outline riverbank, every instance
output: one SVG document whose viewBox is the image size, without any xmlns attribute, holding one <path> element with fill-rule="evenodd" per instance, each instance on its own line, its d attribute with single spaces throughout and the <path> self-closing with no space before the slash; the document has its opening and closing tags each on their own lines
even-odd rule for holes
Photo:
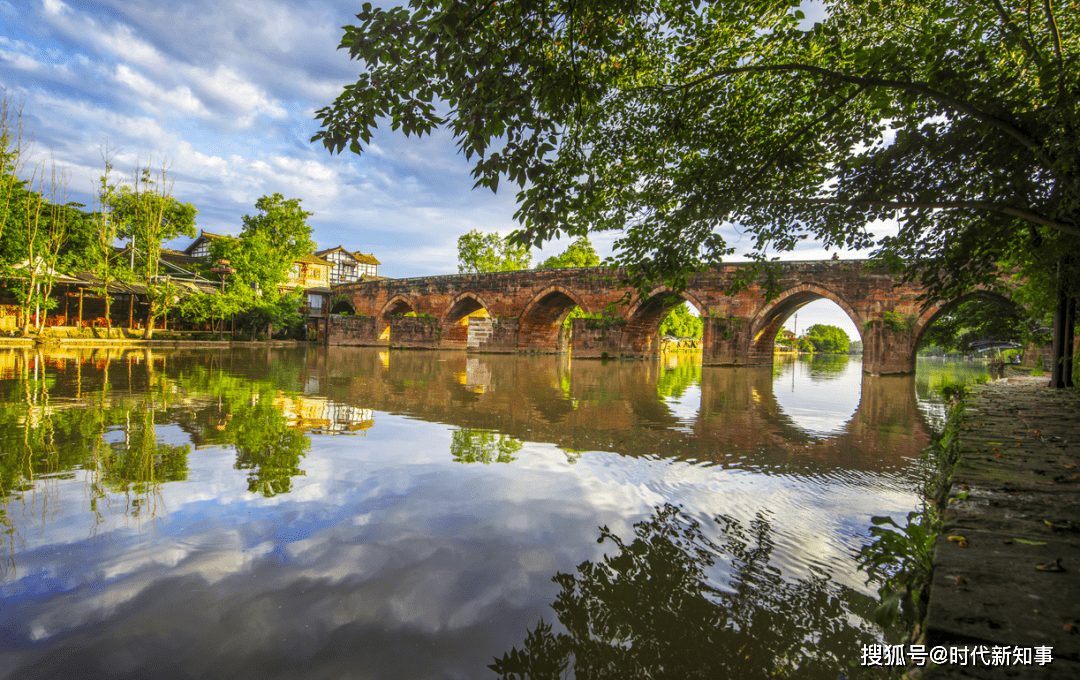
<svg viewBox="0 0 1080 680">
<path fill-rule="evenodd" d="M 933 580 L 925 630 L 927 650 L 937 646 L 952 648 L 953 661 L 910 674 L 924 679 L 979 678 L 1080 678 L 1080 394 L 1075 390 L 1052 390 L 1046 386 L 1046 377 L 1002 379 L 970 390 L 960 435 L 960 454 L 935 551 Z M 995 663 L 994 648 L 1008 648 L 1009 663 Z M 968 651 L 986 647 L 986 657 Z"/>
</svg>

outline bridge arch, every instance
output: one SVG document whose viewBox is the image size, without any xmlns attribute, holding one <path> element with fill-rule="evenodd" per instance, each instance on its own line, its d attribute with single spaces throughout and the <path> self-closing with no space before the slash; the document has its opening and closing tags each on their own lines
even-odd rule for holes
<svg viewBox="0 0 1080 680">
<path fill-rule="evenodd" d="M 563 319 L 575 306 L 590 314 L 590 309 L 582 297 L 578 293 L 557 284 L 546 287 L 534 295 L 525 306 L 518 320 L 518 347 L 522 349 L 537 349 L 548 352 L 559 352 L 559 336 Z"/>
<path fill-rule="evenodd" d="M 356 314 L 357 312 L 352 300 L 345 297 L 340 297 L 331 303 L 330 314 Z"/>
<path fill-rule="evenodd" d="M 772 359 L 775 339 L 786 320 L 799 309 L 809 303 L 819 299 L 826 299 L 838 305 L 849 317 L 859 331 L 861 342 L 863 316 L 856 312 L 844 298 L 828 288 L 814 283 L 802 282 L 784 291 L 778 297 L 762 306 L 752 319 L 749 351 L 750 357 L 758 363 L 771 363 Z"/>
<path fill-rule="evenodd" d="M 623 331 L 623 348 L 625 352 L 642 355 L 656 355 L 659 351 L 658 329 L 668 313 L 683 302 L 688 301 L 697 309 L 702 318 L 707 318 L 709 314 L 708 310 L 694 294 L 688 291 L 676 293 L 668 286 L 657 286 L 648 295 L 638 298 L 631 306 L 627 315 L 627 323 Z M 709 331 L 709 324 L 705 324 L 707 334 Z M 704 345 L 709 340 L 703 337 Z"/>
<path fill-rule="evenodd" d="M 923 336 L 928 329 L 939 319 L 955 310 L 960 305 L 975 300 L 981 300 L 995 304 L 1011 312 L 1017 309 L 1017 304 L 1010 298 L 998 292 L 984 289 L 979 289 L 963 295 L 948 301 L 937 301 L 931 304 L 921 311 L 912 324 L 912 349 L 913 355 L 917 352 Z"/>
<path fill-rule="evenodd" d="M 380 312 L 379 317 L 384 320 L 391 316 L 399 316 L 411 312 L 416 313 L 414 301 L 403 295 L 396 295 L 385 304 Z"/>
<path fill-rule="evenodd" d="M 474 316 L 491 317 L 490 308 L 480 296 L 470 291 L 459 293 L 450 303 L 440 322 L 440 326 L 443 330 L 443 342 L 447 344 L 464 346 L 468 343 L 469 335 L 469 317 Z M 483 311 L 482 315 L 477 313 Z"/>
</svg>

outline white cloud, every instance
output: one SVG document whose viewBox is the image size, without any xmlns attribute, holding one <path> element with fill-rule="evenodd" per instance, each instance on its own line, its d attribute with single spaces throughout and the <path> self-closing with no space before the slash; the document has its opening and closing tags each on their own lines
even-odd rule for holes
<svg viewBox="0 0 1080 680">
<path fill-rule="evenodd" d="M 181 114 L 193 115 L 203 117 L 211 114 L 186 86 L 180 86 L 168 91 L 125 65 L 121 64 L 116 67 L 116 80 L 131 89 L 134 94 L 141 96 L 154 105 L 153 109 L 156 114 L 166 114 L 170 116 Z"/>
</svg>

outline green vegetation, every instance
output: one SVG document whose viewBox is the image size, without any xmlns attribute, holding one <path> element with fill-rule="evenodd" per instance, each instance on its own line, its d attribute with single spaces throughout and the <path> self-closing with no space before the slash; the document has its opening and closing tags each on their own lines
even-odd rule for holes
<svg viewBox="0 0 1080 680">
<path fill-rule="evenodd" d="M 513 243 L 496 233 L 484 234 L 476 229 L 458 238 L 458 273 L 483 273 L 505 271 L 515 271 L 529 268 L 531 257 L 528 246 Z"/>
<path fill-rule="evenodd" d="M 576 267 L 594 267 L 600 264 L 599 258 L 589 239 L 584 236 L 577 239 L 560 255 L 550 257 L 536 268 L 541 269 L 550 269 Z"/>
<path fill-rule="evenodd" d="M 936 348 L 940 352 L 957 352 L 966 353 L 972 351 L 971 343 L 978 340 L 992 339 L 1009 342 L 1043 344 L 1049 341 L 1052 322 L 1052 310 L 1023 306 L 999 297 L 985 297 L 964 302 L 942 315 L 929 327 L 920 340 L 920 349 Z"/>
<path fill-rule="evenodd" d="M 166 277 L 161 276 L 160 263 L 162 242 L 181 236 L 195 237 L 195 208 L 190 204 L 181 203 L 171 196 L 172 179 L 168 176 L 166 163 L 162 162 L 160 170 L 155 171 L 148 167 L 135 166 L 131 183 L 117 186 L 103 197 L 111 216 L 118 228 L 118 235 L 129 240 L 134 251 L 134 279 L 144 287 L 150 306 L 143 338 L 148 339 L 152 336 L 155 320 L 165 315 L 178 299 L 179 288 Z"/>
<path fill-rule="evenodd" d="M 83 205 L 66 201 L 66 194 L 69 178 L 62 168 L 41 162 L 29 168 L 30 138 L 23 130 L 22 110 L 14 106 L 5 90 L 0 95 L 0 275 L 7 293 L 17 301 L 21 316 L 24 336 L 28 334 L 36 311 L 38 332 L 44 323 L 45 312 L 57 304 L 50 294 L 59 273 L 81 265 L 94 236 L 94 225 L 90 216 L 78 210 Z"/>
<path fill-rule="evenodd" d="M 18 300 L 24 335 L 28 334 L 37 309 L 37 332 L 43 328 L 46 312 L 58 304 L 51 294 L 58 275 L 88 270 L 99 282 L 88 287 L 103 299 L 108 328 L 112 329 L 112 298 L 108 289 L 118 283 L 138 284 L 138 296 L 146 305 L 138 320 L 146 323 L 143 338 L 151 338 L 157 320 L 172 315 L 177 306 L 183 319 L 198 323 L 241 315 L 242 327 L 272 335 L 274 327 L 306 336 L 300 313 L 305 302 L 302 293 L 286 287 L 293 263 L 315 249 L 307 219 L 313 213 L 302 211 L 299 198 L 286 199 L 277 193 L 257 199 L 257 215 L 244 215 L 241 238 L 222 237 L 211 241 L 211 263 L 197 266 L 198 274 L 215 281 L 217 260 L 228 260 L 231 269 L 223 293 L 182 294 L 174 276 L 161 263 L 163 243 L 181 236 L 195 237 L 196 208 L 171 196 L 173 179 L 165 162 L 157 166 L 137 164 L 127 182 L 114 180 L 111 152 L 103 150 L 104 172 L 97 178 L 94 212 L 83 212 L 81 204 L 64 202 L 68 179 L 63 170 L 40 163 L 28 168 L 29 146 L 23 134 L 21 113 L 6 95 L 0 101 L 0 276 L 8 293 Z M 127 241 L 128 248 L 119 251 L 117 242 Z"/>
<path fill-rule="evenodd" d="M 299 198 L 287 199 L 276 193 L 257 200 L 255 206 L 260 213 L 243 217 L 243 229 L 239 239 L 226 237 L 214 239 L 210 245 L 211 263 L 226 259 L 234 272 L 227 277 L 224 295 L 214 294 L 193 295 L 184 301 L 183 312 L 187 317 L 197 321 L 226 318 L 242 313 L 242 329 L 249 331 L 253 340 L 256 333 L 265 331 L 267 338 L 272 337 L 275 328 L 293 335 L 304 328 L 300 310 L 305 302 L 302 291 L 287 288 L 290 269 L 294 267 L 296 259 L 313 252 L 312 230 L 306 220 L 314 214 L 301 209 Z"/>
<path fill-rule="evenodd" d="M 701 318 L 690 313 L 686 303 L 682 303 L 673 308 L 664 319 L 659 328 L 660 335 L 668 335 L 678 337 L 689 337 L 701 339 L 703 335 L 703 322 Z"/>
<path fill-rule="evenodd" d="M 846 333 L 841 329 L 832 325 L 815 324 L 805 331 L 804 339 L 812 345 L 813 351 L 826 353 L 847 354 L 850 346 L 850 341 Z"/>
<path fill-rule="evenodd" d="M 673 368 L 665 368 L 657 378 L 657 394 L 661 398 L 681 397 L 691 385 L 700 385 L 702 370 L 700 362 L 692 357 L 686 357 Z"/>
<path fill-rule="evenodd" d="M 35 355 L 25 353 L 18 361 L 17 379 L 7 380 L 0 396 L 0 442 L 6 455 L 0 456 L 0 524 L 8 507 L 45 475 L 61 475 L 78 469 L 87 470 L 91 507 L 100 514 L 106 506 L 134 515 L 153 511 L 162 484 L 187 479 L 190 445 L 172 445 L 159 440 L 161 425 L 180 425 L 196 444 L 234 448 L 234 469 L 247 471 L 248 491 L 268 497 L 290 492 L 293 478 L 305 475 L 299 465 L 310 449 L 310 438 L 297 422 L 285 416 L 282 400 L 291 402 L 294 398 L 282 388 L 299 389 L 294 375 L 286 375 L 269 364 L 261 381 L 222 370 L 211 356 L 187 357 L 168 372 L 156 370 L 151 359 L 135 365 L 128 355 L 77 358 L 82 384 L 99 386 L 84 392 L 79 400 L 70 398 L 76 387 L 46 364 L 36 381 L 26 367 Z M 121 385 L 134 385 L 137 390 L 120 389 Z"/>
</svg>

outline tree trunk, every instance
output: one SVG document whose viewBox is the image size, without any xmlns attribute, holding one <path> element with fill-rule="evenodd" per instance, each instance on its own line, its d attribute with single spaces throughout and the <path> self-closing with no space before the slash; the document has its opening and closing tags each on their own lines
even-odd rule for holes
<svg viewBox="0 0 1080 680">
<path fill-rule="evenodd" d="M 146 322 L 146 327 L 141 339 L 147 340 L 151 339 L 154 328 L 154 320 L 155 320 L 153 315 L 148 315 Z"/>
<path fill-rule="evenodd" d="M 1073 372 L 1074 374 L 1074 344 L 1075 340 L 1074 331 L 1077 319 L 1076 315 L 1077 307 L 1077 299 L 1074 297 L 1069 297 L 1067 304 L 1067 308 L 1065 318 L 1065 337 L 1063 351 L 1063 374 L 1064 386 L 1069 388 L 1074 387 Z"/>
<path fill-rule="evenodd" d="M 267 330 L 267 342 L 273 341 L 272 340 L 273 325 L 271 321 L 271 323 L 268 323 Z"/>
<path fill-rule="evenodd" d="M 1059 258 L 1058 262 L 1056 304 L 1055 303 L 1052 355 L 1052 365 L 1050 387 L 1057 388 L 1066 388 L 1065 375 L 1065 354 L 1071 355 L 1071 347 L 1066 347 L 1066 329 L 1068 322 L 1069 300 L 1065 290 L 1064 271 L 1064 258 Z"/>
</svg>

